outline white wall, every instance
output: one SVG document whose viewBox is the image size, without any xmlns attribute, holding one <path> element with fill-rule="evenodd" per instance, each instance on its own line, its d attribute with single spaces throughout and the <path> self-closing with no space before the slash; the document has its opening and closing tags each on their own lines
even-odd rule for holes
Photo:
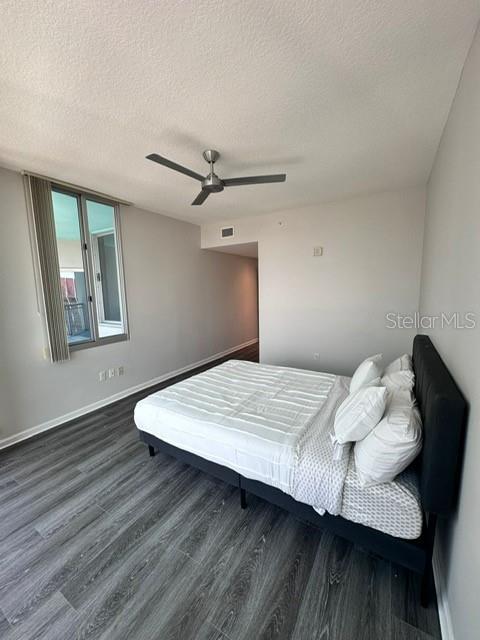
<svg viewBox="0 0 480 640">
<path fill-rule="evenodd" d="M 256 261 L 248 258 L 200 250 L 200 227 L 130 207 L 122 207 L 121 216 L 129 322 L 131 337 L 129 341 L 75 352 L 70 362 L 54 365 L 43 359 L 44 342 L 41 321 L 36 309 L 35 289 L 22 178 L 16 173 L 0 169 L 0 314 L 1 344 L 0 439 L 53 419 L 131 387 L 255 338 L 257 334 L 256 283 Z M 98 383 L 98 370 L 124 364 L 125 376 Z"/>
<path fill-rule="evenodd" d="M 465 66 L 459 87 L 436 158 L 427 193 L 427 209 L 421 295 L 421 312 L 425 314 L 475 312 L 480 323 L 480 39 L 478 32 Z M 440 533 L 437 546 L 437 557 L 443 565 L 443 576 L 447 585 L 447 599 L 456 640 L 477 640 L 480 636 L 480 493 L 480 377 L 477 369 L 480 358 L 480 326 L 473 330 L 438 329 L 432 333 L 432 339 L 470 404 L 470 411 L 460 501 L 457 516 Z"/>
<path fill-rule="evenodd" d="M 386 312 L 412 313 L 418 310 L 422 244 L 426 194 L 422 188 L 403 191 L 378 194 L 315 207 L 234 221 L 235 237 L 230 241 L 220 240 L 221 222 L 202 226 L 202 246 L 207 247 L 236 243 L 259 241 L 259 259 L 260 354 L 262 362 L 325 370 L 349 375 L 366 355 L 383 351 L 387 359 L 411 350 L 414 331 L 386 329 Z M 313 257 L 314 245 L 323 246 L 323 257 Z M 319 359 L 315 361 L 313 353 L 319 353 Z"/>
</svg>

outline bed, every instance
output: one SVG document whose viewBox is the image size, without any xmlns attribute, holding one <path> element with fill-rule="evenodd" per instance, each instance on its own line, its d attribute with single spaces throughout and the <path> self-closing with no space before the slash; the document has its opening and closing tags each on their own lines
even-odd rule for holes
<svg viewBox="0 0 480 640">
<path fill-rule="evenodd" d="M 363 489 L 356 475 L 353 454 L 334 461 L 330 434 L 336 409 L 348 394 L 349 378 L 325 373 L 232 360 L 153 394 L 140 401 L 135 408 L 135 421 L 142 441 L 148 444 L 151 456 L 159 449 L 239 487 L 241 507 L 245 508 L 247 491 L 288 510 L 314 525 L 325 528 L 422 575 L 422 604 L 427 604 L 431 574 L 431 561 L 437 516 L 447 516 L 455 506 L 466 408 L 466 403 L 428 336 L 416 336 L 413 347 L 413 361 L 416 380 L 415 393 L 424 424 L 424 444 L 420 458 L 392 482 Z"/>
</svg>

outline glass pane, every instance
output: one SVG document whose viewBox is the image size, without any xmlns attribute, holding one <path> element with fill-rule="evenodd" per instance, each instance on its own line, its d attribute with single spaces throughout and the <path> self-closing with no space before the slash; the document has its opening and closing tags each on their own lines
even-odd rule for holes
<svg viewBox="0 0 480 640">
<path fill-rule="evenodd" d="M 83 259 L 79 218 L 78 201 L 76 197 L 63 193 L 52 191 L 52 196 L 56 234 L 60 268 L 60 280 L 63 293 L 65 318 L 67 333 L 68 343 L 73 344 L 90 341 L 93 339 L 90 323 L 87 293 L 86 277 Z"/>
<path fill-rule="evenodd" d="M 87 213 L 94 274 L 99 338 L 126 333 L 122 316 L 122 305 L 119 274 L 119 263 L 117 249 L 115 229 L 115 212 L 113 206 L 93 201 L 87 200 Z"/>
</svg>

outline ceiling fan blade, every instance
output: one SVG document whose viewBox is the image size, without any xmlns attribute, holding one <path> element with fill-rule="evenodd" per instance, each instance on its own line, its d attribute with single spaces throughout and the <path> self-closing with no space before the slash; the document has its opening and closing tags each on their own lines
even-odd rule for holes
<svg viewBox="0 0 480 640">
<path fill-rule="evenodd" d="M 165 158 L 155 153 L 153 153 L 146 156 L 146 159 L 153 161 L 162 165 L 191 177 L 200 181 L 204 181 L 204 177 L 197 173 L 191 170 Z"/>
<path fill-rule="evenodd" d="M 256 184 L 269 183 L 284 182 L 286 179 L 286 174 L 275 174 L 269 175 L 247 177 L 231 178 L 222 180 L 224 186 L 236 186 Z"/>
<path fill-rule="evenodd" d="M 203 204 L 203 203 L 210 194 L 210 192 L 206 190 L 202 190 L 197 196 L 191 204 L 194 205 L 199 205 Z"/>
</svg>

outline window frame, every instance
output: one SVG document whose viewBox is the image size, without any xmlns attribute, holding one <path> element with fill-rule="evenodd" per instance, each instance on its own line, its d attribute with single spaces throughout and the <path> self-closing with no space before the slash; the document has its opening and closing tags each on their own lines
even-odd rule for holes
<svg viewBox="0 0 480 640">
<path fill-rule="evenodd" d="M 88 301 L 88 309 L 92 338 L 83 342 L 68 344 L 69 351 L 72 352 L 108 344 L 125 341 L 130 339 L 127 309 L 126 292 L 123 261 L 122 241 L 119 203 L 102 197 L 78 190 L 69 188 L 63 185 L 51 182 L 51 191 L 75 197 L 77 201 L 77 208 L 79 219 L 80 239 L 85 276 L 85 282 Z M 88 222 L 87 201 L 112 206 L 114 215 L 114 231 L 116 254 L 121 315 L 123 326 L 123 333 L 101 337 L 99 333 L 97 305 L 97 289 L 95 283 L 93 248 L 91 243 Z"/>
</svg>

